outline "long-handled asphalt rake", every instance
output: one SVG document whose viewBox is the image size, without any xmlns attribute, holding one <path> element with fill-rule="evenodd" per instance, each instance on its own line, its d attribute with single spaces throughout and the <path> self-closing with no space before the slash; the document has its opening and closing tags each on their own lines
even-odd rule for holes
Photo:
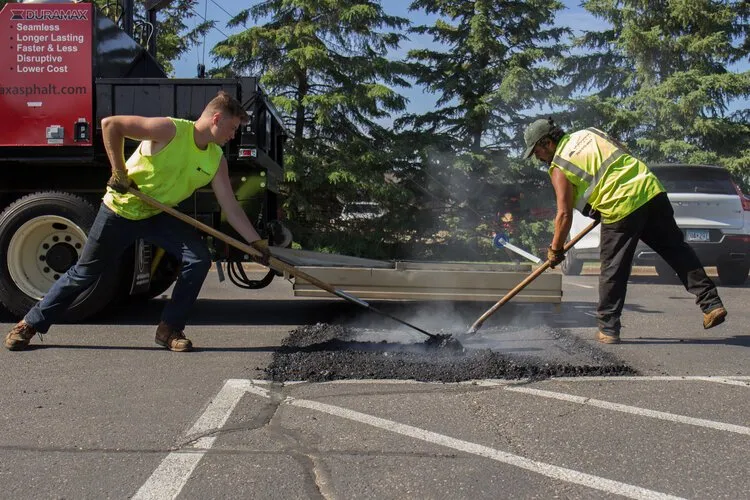
<svg viewBox="0 0 750 500">
<path fill-rule="evenodd" d="M 466 334 L 475 334 L 486 320 L 528 285 L 532 282 L 551 266 L 550 260 L 548 260 L 536 269 L 526 278 L 511 290 L 494 305 L 478 318 L 471 326 Z M 598 225 L 599 221 L 595 221 L 585 228 L 577 235 L 566 243 L 563 248 L 565 253 L 581 239 Z"/>
<path fill-rule="evenodd" d="M 447 347 L 453 349 L 462 350 L 463 346 L 449 334 L 433 334 L 392 315 L 378 309 L 361 299 L 338 289 L 298 269 L 294 266 L 285 262 L 277 257 L 272 256 L 268 259 L 270 267 L 280 271 L 286 272 L 295 277 L 306 281 L 315 286 L 347 301 L 358 305 L 372 312 L 391 319 L 415 330 L 429 337 L 426 344 L 431 347 Z M 219 231 L 181 212 L 158 201 L 136 189 L 129 188 L 129 193 L 137 197 L 145 203 L 166 213 L 230 245 L 250 255 L 261 256 L 261 252 L 249 245 Z"/>
</svg>

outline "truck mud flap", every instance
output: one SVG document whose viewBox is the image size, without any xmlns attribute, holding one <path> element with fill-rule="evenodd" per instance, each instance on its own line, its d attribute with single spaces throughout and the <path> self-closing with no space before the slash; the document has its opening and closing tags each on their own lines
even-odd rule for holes
<svg viewBox="0 0 750 500">
<path fill-rule="evenodd" d="M 134 259 L 134 269 L 132 277 L 132 282 L 130 290 L 130 295 L 137 295 L 149 292 L 151 283 L 152 246 L 140 238 L 135 244 Z"/>
</svg>

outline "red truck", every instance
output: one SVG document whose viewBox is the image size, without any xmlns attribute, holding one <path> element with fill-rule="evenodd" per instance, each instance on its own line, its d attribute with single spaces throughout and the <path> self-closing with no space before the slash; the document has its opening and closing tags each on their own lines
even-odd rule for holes
<svg viewBox="0 0 750 500">
<path fill-rule="evenodd" d="M 116 113 L 196 119 L 207 102 L 222 88 L 244 103 L 252 119 L 225 148 L 235 193 L 261 234 L 277 238 L 284 230 L 278 221 L 279 189 L 283 165 L 283 150 L 286 134 L 280 118 L 255 78 L 217 79 L 170 79 L 155 59 L 156 33 L 150 32 L 146 49 L 134 41 L 133 0 L 122 0 L 123 11 L 118 24 L 103 14 L 92 3 L 34 1 L 6 4 L 0 12 L 0 184 L 0 302 L 14 315 L 23 315 L 79 257 L 111 171 L 101 140 L 101 119 Z M 77 299 L 68 312 L 67 321 L 81 320 L 105 309 L 114 299 L 149 298 L 163 293 L 176 278 L 177 260 L 142 240 L 126 252 L 124 259 Z M 181 204 L 178 209 L 220 230 L 232 234 L 209 186 Z M 215 260 L 228 262 L 230 278 L 241 287 L 259 288 L 271 282 L 273 272 L 261 280 L 248 280 L 240 265 L 247 257 L 220 242 L 208 241 Z M 163 0 L 146 1 L 148 16 L 147 29 L 155 29 L 157 11 L 170 2 Z M 127 142 L 126 157 L 136 144 Z"/>
</svg>

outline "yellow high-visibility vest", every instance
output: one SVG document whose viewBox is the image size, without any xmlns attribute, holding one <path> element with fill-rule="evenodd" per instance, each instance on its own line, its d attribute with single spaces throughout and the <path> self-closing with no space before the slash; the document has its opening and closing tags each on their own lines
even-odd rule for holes
<svg viewBox="0 0 750 500">
<path fill-rule="evenodd" d="M 175 206 L 192 195 L 195 190 L 211 182 L 218 169 L 223 152 L 219 145 L 212 143 L 204 150 L 197 148 L 194 139 L 194 121 L 171 118 L 176 127 L 176 135 L 164 148 L 153 155 L 145 155 L 141 153 L 142 143 L 126 162 L 128 175 L 137 185 L 139 190 L 166 205 Z M 147 205 L 132 194 L 121 194 L 108 187 L 102 201 L 118 215 L 133 220 L 141 220 L 157 214 L 161 211 Z"/>
<path fill-rule="evenodd" d="M 587 203 L 601 214 L 602 222 L 611 223 L 620 220 L 635 211 L 659 193 L 666 191 L 657 178 L 643 162 L 631 156 L 625 147 L 602 131 L 594 128 L 588 128 L 564 136 L 558 144 L 549 170 L 550 176 L 553 168 L 559 168 L 575 188 L 575 208 L 581 211 Z"/>
</svg>

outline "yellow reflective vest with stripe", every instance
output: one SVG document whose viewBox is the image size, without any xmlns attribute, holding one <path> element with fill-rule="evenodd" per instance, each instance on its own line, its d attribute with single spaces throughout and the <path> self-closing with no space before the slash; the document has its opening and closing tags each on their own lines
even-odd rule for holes
<svg viewBox="0 0 750 500">
<path fill-rule="evenodd" d="M 553 168 L 559 168 L 575 188 L 574 207 L 581 211 L 587 203 L 601 214 L 602 222 L 612 223 L 622 219 L 636 210 L 665 189 L 646 164 L 630 155 L 626 148 L 605 133 L 595 128 L 588 128 L 564 136 L 558 144 L 549 170 L 550 176 Z"/>
<path fill-rule="evenodd" d="M 223 153 L 221 146 L 211 142 L 205 150 L 199 149 L 194 140 L 194 122 L 182 119 L 170 118 L 176 127 L 175 137 L 161 150 L 153 155 L 142 154 L 142 142 L 126 162 L 128 175 L 136 184 L 142 192 L 169 206 L 175 206 L 192 195 L 195 190 L 210 183 L 218 170 Z M 158 214 L 162 210 L 151 207 L 132 194 L 121 194 L 108 187 L 103 199 L 104 204 L 120 216 L 133 220 L 141 220 Z"/>
</svg>

